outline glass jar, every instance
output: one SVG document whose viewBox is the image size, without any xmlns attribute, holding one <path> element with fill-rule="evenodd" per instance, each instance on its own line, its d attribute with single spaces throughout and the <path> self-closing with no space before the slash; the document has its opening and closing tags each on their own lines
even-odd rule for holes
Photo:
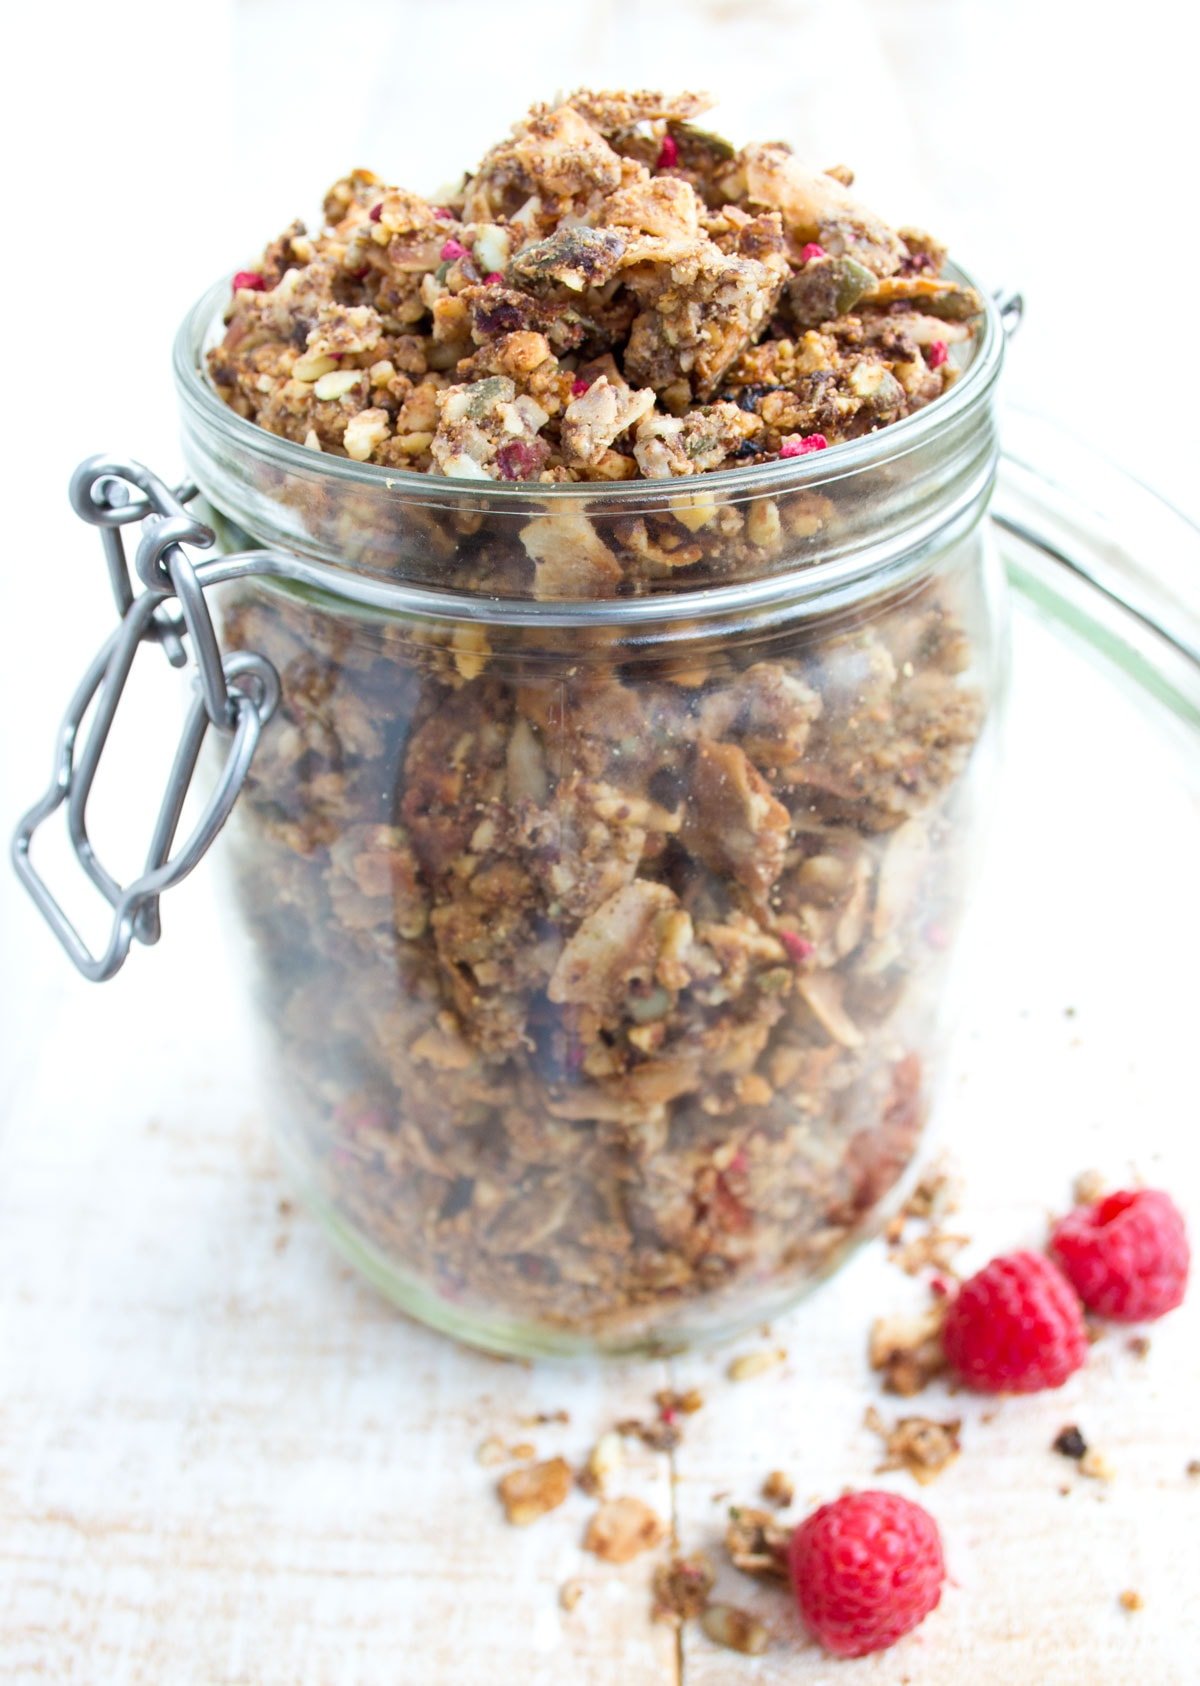
<svg viewBox="0 0 1200 1686">
<path fill-rule="evenodd" d="M 270 435 L 227 409 L 205 379 L 203 353 L 220 329 L 223 283 L 188 316 L 175 347 L 186 456 L 224 555 L 194 570 L 215 605 L 227 672 L 277 674 L 280 700 L 254 754 L 226 845 L 240 918 L 251 939 L 271 1108 L 285 1160 L 342 1250 L 406 1311 L 470 1341 L 506 1353 L 650 1351 L 711 1337 L 776 1313 L 831 1269 L 896 1200 L 919 1144 L 938 1074 L 952 953 L 984 827 L 1005 656 L 1002 601 L 983 516 L 998 457 L 993 406 L 1004 332 L 992 305 L 954 386 L 928 409 L 829 452 L 683 479 L 547 487 L 411 475 L 331 457 Z"/>
</svg>

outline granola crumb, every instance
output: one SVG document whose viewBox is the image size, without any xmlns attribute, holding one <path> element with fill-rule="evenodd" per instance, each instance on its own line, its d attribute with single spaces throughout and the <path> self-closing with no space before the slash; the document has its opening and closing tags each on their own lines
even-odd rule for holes
<svg viewBox="0 0 1200 1686">
<path fill-rule="evenodd" d="M 510 1447 L 510 1456 L 515 1461 L 530 1461 L 536 1457 L 536 1448 L 531 1442 L 520 1442 Z"/>
<path fill-rule="evenodd" d="M 520 1442 L 510 1446 L 498 1436 L 493 1435 L 486 1438 L 477 1449 L 476 1457 L 479 1464 L 490 1467 L 509 1462 L 527 1462 L 537 1457 L 536 1447 L 531 1442 Z"/>
<path fill-rule="evenodd" d="M 760 1655 L 767 1649 L 769 1637 L 766 1627 L 749 1612 L 728 1604 L 710 1604 L 701 1617 L 701 1625 L 707 1637 L 717 1644 L 743 1654 Z"/>
<path fill-rule="evenodd" d="M 1189 1461 L 1186 1467 L 1185 1473 L 1190 1478 L 1200 1478 L 1200 1458 L 1194 1458 Z"/>
<path fill-rule="evenodd" d="M 782 1470 L 773 1470 L 766 1477 L 762 1485 L 762 1496 L 767 1502 L 780 1509 L 785 1509 L 793 1502 L 795 1490 L 793 1480 Z"/>
<path fill-rule="evenodd" d="M 1128 1589 L 1121 1592 L 1119 1599 L 1120 1606 L 1126 1611 L 1132 1613 L 1144 1609 L 1144 1599 L 1139 1591 Z"/>
<path fill-rule="evenodd" d="M 919 1416 L 901 1417 L 891 1429 L 872 1405 L 865 1414 L 865 1425 L 883 1440 L 886 1455 L 884 1461 L 876 1467 L 876 1474 L 904 1468 L 921 1484 L 928 1484 L 957 1458 L 961 1450 L 961 1419 L 941 1421 Z"/>
<path fill-rule="evenodd" d="M 1078 1461 L 1082 1461 L 1088 1452 L 1087 1442 L 1078 1427 L 1074 1425 L 1068 1425 L 1063 1427 L 1052 1443 L 1052 1449 L 1064 1457 Z"/>
<path fill-rule="evenodd" d="M 622 1468 L 624 1457 L 621 1433 L 615 1430 L 610 1430 L 600 1436 L 592 1450 L 584 1467 L 577 1477 L 577 1483 L 583 1491 L 595 1495 L 603 1495 L 608 1481 Z"/>
<path fill-rule="evenodd" d="M 622 1419 L 617 1425 L 617 1433 L 627 1438 L 640 1439 L 650 1450 L 666 1453 L 678 1446 L 682 1438 L 682 1430 L 676 1420 L 660 1417 L 652 1420 Z"/>
<path fill-rule="evenodd" d="M 1075 1177 L 1072 1187 L 1073 1203 L 1078 1206 L 1093 1205 L 1103 1198 L 1108 1189 L 1108 1180 L 1100 1171 L 1093 1168 L 1084 1170 Z"/>
<path fill-rule="evenodd" d="M 568 1410 L 560 1408 L 556 1410 L 538 1412 L 532 1415 L 520 1419 L 522 1427 L 533 1427 L 551 1425 L 569 1425 L 571 1420 L 570 1414 Z"/>
<path fill-rule="evenodd" d="M 584 1594 L 584 1583 L 577 1579 L 572 1579 L 563 1583 L 559 1592 L 559 1601 L 561 1608 L 567 1611 L 571 1611 L 577 1606 Z"/>
<path fill-rule="evenodd" d="M 1127 1349 L 1132 1355 L 1140 1360 L 1144 1360 L 1149 1354 L 1151 1347 L 1150 1338 L 1144 1335 L 1138 1335 L 1130 1338 L 1126 1343 Z"/>
<path fill-rule="evenodd" d="M 715 1573 L 707 1556 L 700 1551 L 689 1555 L 675 1557 L 655 1569 L 652 1584 L 653 1595 L 652 1620 L 678 1628 L 686 1620 L 702 1615 L 708 1604 L 709 1595 L 715 1582 Z"/>
<path fill-rule="evenodd" d="M 768 1512 L 748 1507 L 731 1507 L 724 1542 L 726 1552 L 733 1566 L 745 1574 L 770 1580 L 788 1580 L 787 1556 L 792 1530 Z"/>
<path fill-rule="evenodd" d="M 569 1465 L 563 1457 L 556 1458 L 519 1468 L 504 1476 L 498 1484 L 498 1490 L 509 1522 L 516 1526 L 528 1525 L 565 1502 L 572 1484 L 572 1473 Z"/>
<path fill-rule="evenodd" d="M 666 1537 L 668 1530 L 663 1520 L 644 1502 L 634 1497 L 624 1496 L 603 1502 L 589 1522 L 584 1539 L 584 1548 L 608 1563 L 623 1564 L 657 1545 Z"/>
<path fill-rule="evenodd" d="M 869 1344 L 869 1361 L 872 1369 L 882 1374 L 885 1391 L 903 1397 L 912 1397 L 947 1367 L 940 1338 L 947 1307 L 946 1300 L 936 1300 L 920 1313 L 876 1319 L 872 1327 Z"/>
<path fill-rule="evenodd" d="M 673 1411 L 688 1415 L 694 1414 L 703 1408 L 705 1402 L 701 1389 L 693 1387 L 683 1392 L 667 1389 L 657 1391 L 654 1395 L 654 1401 L 662 1412 Z"/>
<path fill-rule="evenodd" d="M 1079 1459 L 1079 1467 L 1082 1474 L 1092 1479 L 1107 1483 L 1114 1479 L 1116 1472 L 1114 1467 L 1105 1456 L 1094 1448 L 1088 1448 Z"/>
<path fill-rule="evenodd" d="M 935 1221 L 958 1211 L 961 1198 L 961 1180 L 944 1166 L 935 1165 L 921 1175 L 901 1210 L 904 1217 L 922 1221 Z"/>
<path fill-rule="evenodd" d="M 727 1368 L 727 1377 L 734 1382 L 740 1382 L 752 1379 L 783 1363 L 787 1357 L 787 1349 L 780 1347 L 763 1349 L 742 1355 L 732 1360 Z"/>
</svg>

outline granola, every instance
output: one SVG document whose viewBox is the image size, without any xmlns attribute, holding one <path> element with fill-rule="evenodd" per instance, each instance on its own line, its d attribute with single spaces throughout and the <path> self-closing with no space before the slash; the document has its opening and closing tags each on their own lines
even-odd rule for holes
<svg viewBox="0 0 1200 1686">
<path fill-rule="evenodd" d="M 411 1305 L 497 1343 L 635 1345 L 761 1314 L 832 1268 L 912 1160 L 925 1116 L 931 1039 L 946 941 L 961 902 L 973 754 L 984 723 L 975 553 L 965 541 L 951 564 L 857 608 L 728 626 L 679 620 L 662 639 L 623 643 L 602 621 L 563 630 L 371 616 L 251 581 L 227 588 L 221 606 L 226 646 L 261 652 L 281 674 L 282 703 L 257 753 L 235 821 L 235 875 L 256 948 L 289 1147 L 313 1195 Z M 804 171 L 782 146 L 735 149 L 693 126 L 703 101 L 649 94 L 583 94 L 536 110 L 438 204 L 356 171 L 330 189 L 322 232 L 285 231 L 235 297 L 210 377 L 237 413 L 323 455 L 420 472 L 435 501 L 396 494 L 394 528 L 420 551 L 418 578 L 463 595 L 540 601 L 628 597 L 814 562 L 855 501 L 806 490 L 717 501 L 709 472 L 847 442 L 937 399 L 954 377 L 979 301 L 939 272 L 943 255 L 927 237 L 887 230 L 833 177 Z M 405 573 L 407 560 L 371 546 L 352 491 L 283 477 L 273 491 L 301 527 L 318 507 L 352 565 Z M 496 517 L 463 501 L 464 481 L 588 489 Z M 665 477 L 679 493 L 602 522 L 591 502 L 608 482 Z M 652 1432 L 662 1446 L 679 1432 L 666 1411 Z M 755 1374 L 775 1355 L 750 1354 L 738 1373 Z"/>
<path fill-rule="evenodd" d="M 976 295 L 940 273 L 945 253 L 927 234 L 890 229 L 856 199 L 837 174 L 806 169 L 782 142 L 735 147 L 691 123 L 711 103 L 703 96 L 580 92 L 554 105 L 536 105 L 439 204 L 356 169 L 325 195 L 323 227 L 311 233 L 297 221 L 268 246 L 256 270 L 239 272 L 223 340 L 209 355 L 210 378 L 234 410 L 278 435 L 353 460 L 459 479 L 556 482 L 695 475 L 727 464 L 773 460 L 796 435 L 837 444 L 931 403 L 957 376 L 949 349 L 968 340 L 980 307 Z"/>
</svg>

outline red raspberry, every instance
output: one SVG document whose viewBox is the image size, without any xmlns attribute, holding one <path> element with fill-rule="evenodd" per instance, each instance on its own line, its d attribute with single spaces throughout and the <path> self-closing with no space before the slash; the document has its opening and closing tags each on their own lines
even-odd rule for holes
<svg viewBox="0 0 1200 1686">
<path fill-rule="evenodd" d="M 789 1548 L 789 1570 L 800 1614 L 811 1633 L 831 1654 L 855 1658 L 887 1647 L 917 1626 L 938 1605 L 946 1572 L 937 1524 L 923 1508 L 899 1495 L 882 1491 L 863 1491 L 846 1495 L 818 1509 L 795 1529 Z"/>
<path fill-rule="evenodd" d="M 1088 1345 L 1081 1307 L 1073 1289 L 1055 1265 L 1040 1254 L 1021 1252 L 996 1258 L 963 1285 L 949 1308 L 943 1329 L 943 1347 L 950 1366 L 972 1389 L 985 1392 L 1024 1393 L 1058 1387 L 1085 1361 Z"/>
<path fill-rule="evenodd" d="M 1183 1218 L 1168 1193 L 1147 1189 L 1113 1193 L 1095 1205 L 1080 1207 L 1061 1220 L 1052 1233 L 1049 1250 L 1088 1309 L 1115 1320 L 1130 1322 L 1155 1319 L 1176 1308 L 1184 1297 L 1190 1262 L 1190 1251 Z"/>
</svg>

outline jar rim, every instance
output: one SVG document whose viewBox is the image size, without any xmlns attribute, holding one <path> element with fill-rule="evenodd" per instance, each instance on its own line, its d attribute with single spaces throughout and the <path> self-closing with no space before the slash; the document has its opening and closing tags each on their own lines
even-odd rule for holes
<svg viewBox="0 0 1200 1686">
<path fill-rule="evenodd" d="M 953 385 L 935 400 L 895 422 L 824 451 L 688 476 L 608 482 L 504 482 L 438 476 L 325 454 L 271 432 L 239 414 L 224 401 L 209 381 L 203 358 L 215 323 L 220 322 L 229 296 L 230 276 L 222 277 L 205 291 L 184 317 L 173 344 L 173 367 L 179 397 L 207 423 L 225 432 L 231 442 L 281 470 L 297 470 L 424 504 L 481 507 L 516 513 L 534 501 L 543 509 L 562 501 L 600 501 L 610 513 L 652 512 L 677 501 L 682 493 L 703 492 L 726 501 L 812 489 L 867 468 L 881 467 L 951 430 L 955 422 L 987 396 L 995 384 L 1003 358 L 1005 335 L 996 301 L 956 262 L 945 264 L 953 279 L 976 290 L 983 303 L 982 331 L 971 340 L 972 356 Z"/>
</svg>

